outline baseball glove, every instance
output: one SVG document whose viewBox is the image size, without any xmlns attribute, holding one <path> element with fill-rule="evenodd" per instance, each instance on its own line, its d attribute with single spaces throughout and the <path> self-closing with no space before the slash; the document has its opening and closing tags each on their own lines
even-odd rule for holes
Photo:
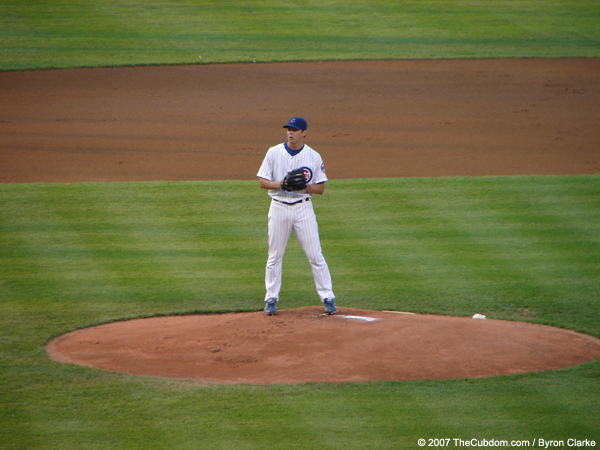
<svg viewBox="0 0 600 450">
<path fill-rule="evenodd" d="M 306 180 L 303 168 L 298 168 L 288 173 L 285 178 L 281 183 L 281 186 L 283 190 L 290 191 L 302 190 L 306 188 Z"/>
</svg>

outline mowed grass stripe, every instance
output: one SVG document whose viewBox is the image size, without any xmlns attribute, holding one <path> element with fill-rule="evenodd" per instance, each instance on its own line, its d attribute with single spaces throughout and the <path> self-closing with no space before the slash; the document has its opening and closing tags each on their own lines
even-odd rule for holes
<svg viewBox="0 0 600 450">
<path fill-rule="evenodd" d="M 260 1 L 156 0 L 135 3 L 107 0 L 74 3 L 60 0 L 52 0 L 43 3 L 8 1 L 0 2 L 0 70 L 162 64 L 187 64 L 323 60 L 536 57 L 600 57 L 600 9 L 596 0 L 530 0 L 473 2 L 468 0 L 402 1 L 385 0 L 321 1 L 294 2 L 269 0 Z"/>
<path fill-rule="evenodd" d="M 545 320 L 541 310 L 564 316 L 565 303 L 578 306 L 567 311 L 595 310 L 598 239 L 598 208 L 593 199 L 597 192 L 595 176 L 569 178 L 521 177 L 467 179 L 348 180 L 332 181 L 326 195 L 314 200 L 319 214 L 324 252 L 331 267 L 339 299 L 355 306 L 379 309 L 407 309 L 469 315 L 477 311 L 509 315 L 527 309 L 535 320 Z M 13 190 L 17 198 L 28 192 L 29 198 L 17 205 L 6 205 L 4 227 L 6 272 L 13 282 L 9 289 L 18 297 L 67 300 L 83 307 L 91 303 L 131 304 L 131 314 L 188 310 L 258 309 L 264 292 L 263 276 L 266 253 L 266 216 L 269 198 L 251 182 L 187 183 L 144 183 L 5 186 L 4 195 Z M 316 299 L 310 269 L 299 246 L 292 237 L 286 259 L 286 267 L 282 306 L 310 305 Z"/>
<path fill-rule="evenodd" d="M 565 303 L 572 302 L 573 292 L 584 291 L 583 298 L 593 307 L 594 281 L 600 273 L 596 258 L 598 209 L 593 200 L 598 190 L 594 182 L 569 183 L 553 178 L 508 177 L 495 178 L 432 180 L 399 180 L 390 191 L 375 188 L 376 183 L 367 180 L 355 181 L 356 191 L 344 191 L 344 195 L 352 196 L 358 205 L 353 211 L 351 205 L 338 205 L 332 200 L 335 235 L 334 245 L 347 242 L 348 261 L 363 261 L 366 267 L 336 261 L 333 266 L 343 266 L 342 285 L 354 287 L 369 279 L 373 285 L 363 304 L 380 300 L 380 292 L 395 292 L 395 299 L 419 311 L 423 304 L 418 298 L 428 298 L 427 305 L 435 304 L 438 311 L 466 315 L 476 312 L 476 308 L 535 319 L 536 313 L 550 299 L 557 304 L 556 312 L 564 310 Z"/>
</svg>

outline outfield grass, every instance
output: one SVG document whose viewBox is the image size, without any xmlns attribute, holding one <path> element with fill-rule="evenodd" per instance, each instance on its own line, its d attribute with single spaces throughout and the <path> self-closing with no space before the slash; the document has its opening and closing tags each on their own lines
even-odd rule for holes
<svg viewBox="0 0 600 450">
<path fill-rule="evenodd" d="M 111 0 L 84 1 L 52 0 L 41 2 L 14 0 L 0 0 L 0 70 L 127 65 L 180 64 L 314 60 L 536 57 L 600 57 L 600 5 L 597 0 L 422 0 L 404 1 L 388 0 L 308 1 L 300 2 L 273 0 L 150 0 L 136 3 Z"/>
<path fill-rule="evenodd" d="M 37 184 L 0 184 L 0 387 L 0 448 L 85 449 L 243 448 L 303 449 L 324 448 L 365 449 L 417 448 L 418 438 L 503 439 L 600 439 L 600 361 L 552 372 L 470 380 L 283 386 L 209 386 L 194 382 L 129 376 L 49 361 L 42 347 L 50 338 L 80 327 L 128 318 L 177 313 L 257 310 L 262 308 L 268 198 L 253 181 L 216 182 Z M 331 269 L 339 306 L 468 315 L 478 312 L 496 318 L 523 320 L 570 328 L 600 337 L 600 176 L 562 176 L 354 180 L 331 180 L 325 195 L 315 200 L 324 251 Z M 310 269 L 296 241 L 292 240 L 286 256 L 281 308 L 318 304 Z"/>
</svg>

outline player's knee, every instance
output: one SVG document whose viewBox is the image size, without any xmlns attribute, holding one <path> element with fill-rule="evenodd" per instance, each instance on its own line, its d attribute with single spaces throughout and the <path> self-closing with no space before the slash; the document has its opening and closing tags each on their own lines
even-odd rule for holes
<svg viewBox="0 0 600 450">
<path fill-rule="evenodd" d="M 321 255 L 317 255 L 314 257 L 308 257 L 310 264 L 315 267 L 322 267 L 326 266 L 326 262 L 323 256 Z"/>
</svg>

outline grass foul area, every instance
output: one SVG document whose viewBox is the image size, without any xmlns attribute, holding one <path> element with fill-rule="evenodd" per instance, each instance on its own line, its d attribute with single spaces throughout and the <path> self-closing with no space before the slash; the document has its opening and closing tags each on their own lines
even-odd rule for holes
<svg viewBox="0 0 600 450">
<path fill-rule="evenodd" d="M 188 64 L 324 60 L 538 57 L 600 57 L 600 3 L 596 0 L 499 0 L 479 1 L 461 0 L 411 1 L 381 0 L 318 1 L 242 0 L 155 0 L 132 2 L 109 0 L 88 1 L 52 0 L 41 2 L 14 0 L 0 0 L 0 70 L 162 64 Z"/>
<path fill-rule="evenodd" d="M 470 380 L 253 386 L 207 385 L 190 381 L 131 376 L 54 362 L 47 357 L 43 347 L 49 339 L 75 329 L 111 321 L 164 314 L 258 310 L 263 308 L 268 198 L 255 181 L 204 182 L 0 184 L 0 432 L 2 449 L 265 449 L 376 449 L 419 448 L 418 440 L 431 438 L 525 440 L 538 444 L 537 439 L 600 439 L 600 360 L 557 371 Z M 333 180 L 323 197 L 315 199 L 324 253 L 329 262 L 339 306 L 461 315 L 484 314 L 494 319 L 521 320 L 567 328 L 600 337 L 600 175 Z M 292 237 L 284 261 L 284 283 L 280 307 L 289 308 L 319 304 L 309 266 L 297 242 Z"/>
</svg>

